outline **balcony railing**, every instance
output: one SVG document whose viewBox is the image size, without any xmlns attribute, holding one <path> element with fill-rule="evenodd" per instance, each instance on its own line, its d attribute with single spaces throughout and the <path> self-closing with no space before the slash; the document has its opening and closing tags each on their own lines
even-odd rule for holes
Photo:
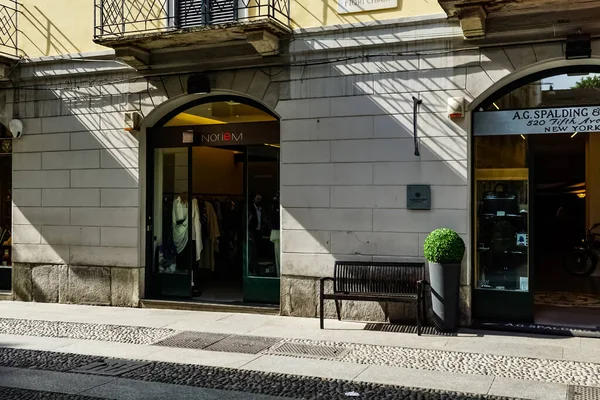
<svg viewBox="0 0 600 400">
<path fill-rule="evenodd" d="M 18 15 L 17 2 L 12 0 L 2 0 L 2 4 L 0 4 L 0 54 L 16 57 L 18 55 L 17 50 L 18 52 Z"/>
<path fill-rule="evenodd" d="M 241 23 L 267 19 L 282 24 L 288 28 L 290 24 L 290 0 L 95 0 L 95 39 L 112 39 L 125 37 L 129 35 L 148 33 L 166 32 L 198 27 Z"/>
</svg>

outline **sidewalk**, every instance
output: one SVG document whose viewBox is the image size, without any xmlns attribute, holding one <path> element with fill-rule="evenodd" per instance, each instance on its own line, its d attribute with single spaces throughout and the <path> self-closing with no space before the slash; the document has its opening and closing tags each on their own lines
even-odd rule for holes
<svg viewBox="0 0 600 400">
<path fill-rule="evenodd" d="M 232 368 L 242 371 L 268 372 L 360 382 L 518 398 L 551 400 L 566 399 L 569 385 L 600 387 L 600 339 L 572 337 L 547 337 L 476 331 L 464 331 L 455 336 L 423 335 L 366 330 L 369 324 L 326 320 L 326 330 L 318 329 L 318 320 L 286 317 L 189 311 L 114 308 L 28 303 L 0 302 L 0 347 L 106 357 Z"/>
</svg>

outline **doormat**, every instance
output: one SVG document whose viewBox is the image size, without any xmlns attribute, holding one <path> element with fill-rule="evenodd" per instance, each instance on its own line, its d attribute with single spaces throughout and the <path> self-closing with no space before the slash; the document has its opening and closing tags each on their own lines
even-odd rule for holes
<svg viewBox="0 0 600 400">
<path fill-rule="evenodd" d="M 543 305 L 561 307 L 572 307 L 595 308 L 600 308 L 600 296 L 591 294 L 586 294 L 562 292 L 539 292 L 535 294 L 535 305 Z"/>
<path fill-rule="evenodd" d="M 569 386 L 567 400 L 600 400 L 600 388 L 598 387 L 573 386 Z"/>
<path fill-rule="evenodd" d="M 523 323 L 505 323 L 479 322 L 475 321 L 473 324 L 473 328 L 478 329 L 513 332 L 530 334 L 547 335 L 552 335 L 578 337 L 600 338 L 600 326 L 596 329 L 586 329 L 570 327 L 533 324 Z"/>
</svg>

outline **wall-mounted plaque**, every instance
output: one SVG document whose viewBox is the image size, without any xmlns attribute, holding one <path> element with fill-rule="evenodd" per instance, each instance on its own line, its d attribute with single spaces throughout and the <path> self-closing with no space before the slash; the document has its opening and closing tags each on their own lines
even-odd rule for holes
<svg viewBox="0 0 600 400">
<path fill-rule="evenodd" d="M 431 192 L 430 185 L 407 185 L 407 208 L 411 210 L 431 210 Z"/>
</svg>

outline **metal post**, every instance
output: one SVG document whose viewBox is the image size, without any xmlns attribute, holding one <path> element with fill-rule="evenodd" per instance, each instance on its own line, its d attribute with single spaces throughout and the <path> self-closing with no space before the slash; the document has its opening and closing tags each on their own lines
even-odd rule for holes
<svg viewBox="0 0 600 400">
<path fill-rule="evenodd" d="M 413 123 L 414 145 L 414 155 L 416 156 L 420 156 L 417 133 L 417 117 L 418 107 L 422 102 L 422 100 L 417 98 L 413 96 L 412 98 L 413 100 Z"/>
<path fill-rule="evenodd" d="M 14 17 L 15 37 L 15 41 L 14 39 L 15 47 L 15 51 L 14 53 L 17 57 L 19 48 L 18 45 L 19 32 L 18 25 L 18 4 L 16 0 L 14 0 Z"/>
<path fill-rule="evenodd" d="M 125 34 L 126 27 L 125 14 L 125 0 L 122 0 L 121 15 L 122 20 L 121 29 L 121 36 L 124 36 Z"/>
</svg>

